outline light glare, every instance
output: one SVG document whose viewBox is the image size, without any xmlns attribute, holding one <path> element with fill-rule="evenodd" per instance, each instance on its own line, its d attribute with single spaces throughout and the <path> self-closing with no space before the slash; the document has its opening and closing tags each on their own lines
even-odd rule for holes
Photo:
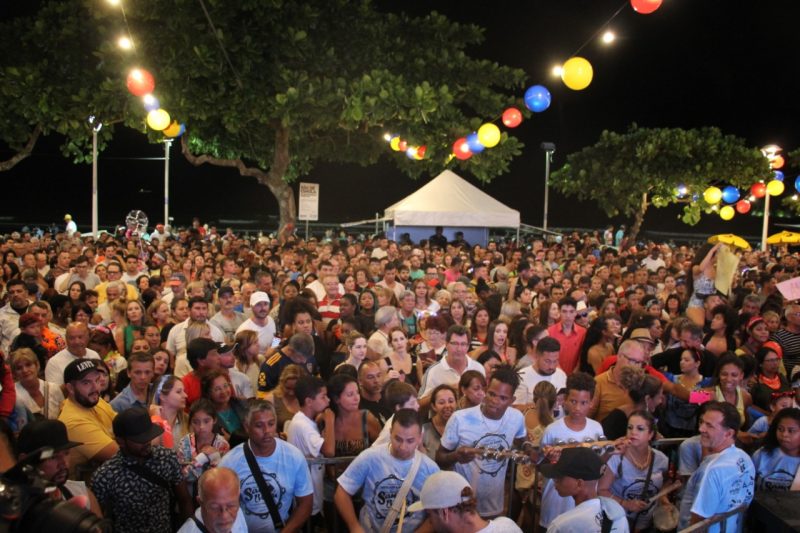
<svg viewBox="0 0 800 533">
<path fill-rule="evenodd" d="M 605 32 L 604 33 L 602 37 L 602 42 L 606 44 L 610 44 L 615 41 L 616 37 L 614 33 L 609 30 Z"/>
<path fill-rule="evenodd" d="M 133 44 L 130 38 L 126 36 L 123 36 L 118 39 L 117 43 L 119 47 L 120 48 L 124 50 L 130 50 L 133 48 Z"/>
<path fill-rule="evenodd" d="M 557 65 L 552 68 L 551 72 L 554 77 L 561 77 L 563 70 L 563 69 L 561 65 Z"/>
<path fill-rule="evenodd" d="M 116 6 L 120 5 L 121 1 L 122 0 L 107 0 L 107 3 L 112 6 Z"/>
</svg>

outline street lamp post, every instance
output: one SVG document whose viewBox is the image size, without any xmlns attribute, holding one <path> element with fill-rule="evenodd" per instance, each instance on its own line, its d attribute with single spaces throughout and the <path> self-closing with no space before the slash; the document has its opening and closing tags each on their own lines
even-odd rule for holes
<svg viewBox="0 0 800 533">
<path fill-rule="evenodd" d="M 170 149 L 172 143 L 172 139 L 164 139 L 164 147 L 165 151 L 164 160 L 164 223 L 165 227 L 169 226 L 169 171 Z"/>
<path fill-rule="evenodd" d="M 99 193 L 98 188 L 98 133 L 102 127 L 102 123 L 96 120 L 96 116 L 92 115 L 87 119 L 92 129 L 92 233 L 95 238 L 99 238 L 99 216 L 98 207 L 99 203 L 98 198 Z"/>
<path fill-rule="evenodd" d="M 552 156 L 556 148 L 554 143 L 550 142 L 543 142 L 540 146 L 545 152 L 545 186 L 543 212 L 543 230 L 546 232 L 548 228 L 548 215 L 549 191 L 550 165 L 552 161 Z"/>
<path fill-rule="evenodd" d="M 770 200 L 770 192 L 771 188 L 768 187 L 764 197 L 764 212 L 762 226 L 762 231 L 761 250 L 765 253 L 767 250 L 768 226 L 769 222 Z M 761 151 L 765 158 L 769 159 L 771 168 L 777 168 L 772 166 L 773 162 L 783 149 L 779 146 L 773 144 L 762 147 Z"/>
</svg>

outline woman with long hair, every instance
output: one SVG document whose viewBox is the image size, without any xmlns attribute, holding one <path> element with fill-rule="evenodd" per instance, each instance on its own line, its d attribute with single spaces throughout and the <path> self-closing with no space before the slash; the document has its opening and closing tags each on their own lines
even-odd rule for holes
<svg viewBox="0 0 800 533">
<path fill-rule="evenodd" d="M 680 297 L 676 293 L 672 293 L 667 296 L 665 302 L 664 309 L 670 318 L 671 321 L 683 315 L 684 311 L 683 303 Z"/>
<path fill-rule="evenodd" d="M 152 421 L 163 428 L 164 432 L 160 438 L 161 444 L 168 448 L 177 450 L 179 444 L 184 435 L 188 434 L 189 430 L 188 418 L 185 410 L 187 397 L 183 383 L 180 379 L 174 376 L 168 376 L 163 379 L 156 389 L 154 397 L 154 404 L 151 408 Z"/>
<path fill-rule="evenodd" d="M 442 384 L 434 388 L 431 394 L 431 400 L 430 407 L 433 415 L 428 422 L 424 423 L 422 427 L 423 437 L 422 443 L 426 453 L 431 459 L 435 461 L 437 451 L 440 446 L 440 442 L 446 426 L 447 422 L 455 411 L 457 407 L 457 394 L 454 388 L 446 384 Z"/>
<path fill-rule="evenodd" d="M 294 391 L 298 378 L 309 374 L 301 365 L 291 364 L 285 367 L 281 372 L 277 387 L 265 395 L 265 399 L 271 402 L 275 408 L 277 419 L 277 428 L 279 432 L 283 432 L 285 423 L 290 420 L 296 414 L 300 407 Z"/>
<path fill-rule="evenodd" d="M 752 383 L 749 389 L 753 403 L 753 408 L 766 415 L 770 412 L 770 402 L 773 394 L 787 391 L 791 391 L 791 386 L 786 377 L 779 372 L 781 361 L 781 346 L 774 342 L 768 342 L 756 351 L 755 356 L 757 364 L 755 379 L 755 383 Z"/>
<path fill-rule="evenodd" d="M 649 410 L 636 410 L 627 418 L 626 443 L 623 453 L 612 455 L 598 484 L 598 494 L 615 500 L 625 509 L 632 531 L 649 531 L 652 525 L 652 517 L 656 506 L 646 501 L 659 492 L 663 485 L 670 462 L 664 453 L 651 447 L 657 433 L 655 419 Z"/>
<path fill-rule="evenodd" d="M 663 385 L 659 379 L 644 373 L 643 368 L 627 367 L 622 369 L 619 380 L 619 386 L 627 392 L 628 402 L 612 410 L 601 422 L 605 434 L 608 439 L 613 440 L 625 436 L 625 429 L 628 418 L 634 411 L 642 410 L 654 413 L 664 400 Z"/>
<path fill-rule="evenodd" d="M 16 397 L 17 404 L 23 406 L 30 411 L 34 418 L 49 419 L 57 419 L 59 414 L 64 397 L 59 385 L 51 383 L 39 378 L 40 366 L 37 355 L 29 348 L 19 348 L 11 353 L 9 365 L 15 381 Z"/>
<path fill-rule="evenodd" d="M 666 406 L 663 412 L 663 417 L 660 425 L 663 436 L 676 438 L 685 437 L 690 437 L 696 434 L 697 422 L 697 406 L 671 394 L 666 396 Z M 667 378 L 673 382 L 679 384 L 689 391 L 699 391 L 710 383 L 710 379 L 700 374 L 701 356 L 700 351 L 693 349 L 683 349 L 679 361 L 681 373 L 675 375 L 666 373 Z"/>
<path fill-rule="evenodd" d="M 235 367 L 249 378 L 254 391 L 258 391 L 258 378 L 260 371 L 260 367 L 264 360 L 259 352 L 260 348 L 258 340 L 258 335 L 255 331 L 249 330 L 242 330 L 235 335 L 234 344 Z"/>
<path fill-rule="evenodd" d="M 388 356 L 379 361 L 382 370 L 386 380 L 393 379 L 398 379 L 418 388 L 421 380 L 421 365 L 419 365 L 417 357 L 412 355 L 408 351 L 408 339 L 405 332 L 402 328 L 396 327 L 389 332 L 389 343 L 392 348 L 392 353 Z"/>
<path fill-rule="evenodd" d="M 687 292 L 690 296 L 687 305 L 686 314 L 695 324 L 703 326 L 705 322 L 705 311 L 703 303 L 706 296 L 715 293 L 716 261 L 716 255 L 722 243 L 714 245 L 706 243 L 696 251 L 687 279 Z"/>
<path fill-rule="evenodd" d="M 793 482 L 793 476 L 800 467 L 800 409 L 792 407 L 779 410 L 770 425 L 762 447 L 752 457 L 756 472 L 756 480 L 755 484 L 757 492 L 772 491 L 788 492 Z"/>
<path fill-rule="evenodd" d="M 137 300 L 133 300 L 126 303 L 126 324 L 124 328 L 116 328 L 115 335 L 118 346 L 121 348 L 120 353 L 127 357 L 131 352 L 131 347 L 135 339 L 143 338 L 145 327 L 148 323 L 146 315 L 146 311 L 142 303 Z"/>
<path fill-rule="evenodd" d="M 470 323 L 470 353 L 474 352 L 478 349 L 486 346 L 488 338 L 488 332 L 490 320 L 490 315 L 488 309 L 482 305 L 478 305 L 475 310 Z"/>
<path fill-rule="evenodd" d="M 591 375 L 596 375 L 600 373 L 600 369 L 605 358 L 616 353 L 616 343 L 620 337 L 621 325 L 621 318 L 617 316 L 598 316 L 591 324 L 587 331 L 585 339 L 581 349 L 580 358 L 580 370 Z"/>
<path fill-rule="evenodd" d="M 67 293 L 69 299 L 72 306 L 85 301 L 86 285 L 81 281 L 77 280 L 70 283 Z"/>
<path fill-rule="evenodd" d="M 346 335 L 344 341 L 347 351 L 347 358 L 334 369 L 335 370 L 344 365 L 351 365 L 357 372 L 367 355 L 367 338 L 361 333 L 357 331 L 352 331 Z"/>
<path fill-rule="evenodd" d="M 452 300 L 448 308 L 448 315 L 453 325 L 460 325 L 466 327 L 471 327 L 466 306 L 459 300 Z"/>
<path fill-rule="evenodd" d="M 201 382 L 201 393 L 202 397 L 209 400 L 213 404 L 218 416 L 218 429 L 233 447 L 248 439 L 243 425 L 247 408 L 235 395 L 233 386 L 226 370 L 213 370 L 203 375 Z"/>
<path fill-rule="evenodd" d="M 170 305 L 165 300 L 157 299 L 150 304 L 147 311 L 147 315 L 150 321 L 159 328 L 160 332 L 166 325 L 170 323 L 171 314 Z"/>
<path fill-rule="evenodd" d="M 539 305 L 537 311 L 537 318 L 539 324 L 545 327 L 549 327 L 556 323 L 560 320 L 560 308 L 557 301 L 549 300 L 544 300 Z"/>
<path fill-rule="evenodd" d="M 736 312 L 730 307 L 726 305 L 718 305 L 712 309 L 712 318 L 710 326 L 711 332 L 704 337 L 703 342 L 705 349 L 718 357 L 727 352 L 732 352 L 736 350 L 737 346 L 735 335 L 738 322 Z"/>
<path fill-rule="evenodd" d="M 499 355 L 501 362 L 515 366 L 517 359 L 517 353 L 515 348 L 509 346 L 509 336 L 508 338 L 509 328 L 508 323 L 502 320 L 495 320 L 490 323 L 488 328 L 486 345 L 478 348 L 469 354 L 474 358 L 478 358 L 483 353 L 487 351 L 493 351 Z"/>
<path fill-rule="evenodd" d="M 742 358 L 728 351 L 718 359 L 714 374 L 713 387 L 703 389 L 711 393 L 714 400 L 726 402 L 734 406 L 738 411 L 742 421 L 742 427 L 748 427 L 747 410 L 752 404 L 752 396 L 744 389 L 745 365 Z"/>
<path fill-rule="evenodd" d="M 363 289 L 359 297 L 357 316 L 362 324 L 365 334 L 372 332 L 375 328 L 374 320 L 377 309 L 377 299 L 372 289 Z"/>
<path fill-rule="evenodd" d="M 420 312 L 426 312 L 433 314 L 437 313 L 439 311 L 440 307 L 439 303 L 431 298 L 429 288 L 425 280 L 420 278 L 416 280 L 412 283 L 412 288 L 415 298 L 415 309 Z"/>
<path fill-rule="evenodd" d="M 766 323 L 762 317 L 758 316 L 753 316 L 748 321 L 745 328 L 741 345 L 736 350 L 736 355 L 749 355 L 754 356 L 764 343 L 768 341 L 770 336 L 770 331 Z"/>
</svg>

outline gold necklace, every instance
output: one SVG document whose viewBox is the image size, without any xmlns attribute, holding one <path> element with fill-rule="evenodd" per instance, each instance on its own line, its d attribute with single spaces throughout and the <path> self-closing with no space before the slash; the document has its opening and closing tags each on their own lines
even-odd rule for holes
<svg viewBox="0 0 800 533">
<path fill-rule="evenodd" d="M 626 455 L 631 462 L 637 469 L 642 471 L 646 470 L 649 466 L 652 454 L 652 450 L 648 445 L 647 451 L 646 458 L 644 462 L 640 463 L 636 461 L 630 452 L 626 453 Z"/>
</svg>

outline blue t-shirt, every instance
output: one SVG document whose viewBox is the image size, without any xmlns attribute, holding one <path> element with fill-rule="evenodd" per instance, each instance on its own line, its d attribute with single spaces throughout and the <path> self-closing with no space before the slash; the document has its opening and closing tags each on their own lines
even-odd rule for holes
<svg viewBox="0 0 800 533">
<path fill-rule="evenodd" d="M 763 448 L 758 449 L 753 456 L 753 461 L 756 472 L 756 490 L 761 491 L 789 491 L 794 478 L 800 465 L 800 457 L 794 457 L 786 455 L 779 447 L 769 451 Z"/>
<path fill-rule="evenodd" d="M 704 518 L 729 511 L 741 505 L 749 505 L 753 498 L 755 487 L 755 470 L 752 459 L 743 451 L 732 445 L 721 452 L 707 456 L 687 482 L 686 489 L 680 506 L 679 531 L 689 526 L 692 513 Z M 731 532 L 742 531 L 743 515 L 737 514 L 727 519 L 726 530 Z M 720 524 L 713 524 L 709 530 L 710 533 L 720 531 Z"/>
<path fill-rule="evenodd" d="M 361 490 L 364 503 L 359 516 L 360 525 L 367 531 L 376 531 L 380 530 L 395 498 L 411 468 L 414 459 L 400 460 L 391 455 L 388 445 L 370 448 L 360 453 L 339 478 L 338 483 L 351 497 Z M 416 450 L 422 456 L 418 471 L 406 496 L 407 507 L 419 500 L 423 484 L 430 475 L 439 471 L 439 467 L 427 456 Z M 407 511 L 404 518 L 403 531 L 414 532 L 426 518 L 425 511 L 411 513 Z M 396 531 L 396 523 L 391 528 L 392 533 Z"/>
<path fill-rule="evenodd" d="M 441 438 L 441 446 L 449 450 L 454 450 L 461 446 L 474 447 L 484 447 L 505 450 L 511 449 L 515 439 L 527 437 L 523 414 L 516 409 L 508 408 L 500 419 L 494 421 L 484 416 L 479 405 L 471 408 L 456 411 L 447 422 L 444 433 Z M 466 464 L 456 463 L 453 469 L 469 481 L 477 499 L 477 513 L 482 516 L 495 516 L 502 513 L 504 501 L 504 488 L 508 459 L 484 459 L 479 457 Z"/>
<path fill-rule="evenodd" d="M 286 442 L 276 439 L 276 448 L 270 457 L 255 457 L 272 495 L 282 519 L 285 523 L 289 517 L 289 510 L 295 497 L 307 496 L 313 494 L 313 488 L 307 462 L 299 450 Z M 243 445 L 249 445 L 249 441 L 235 447 L 223 457 L 219 465 L 234 470 L 240 481 L 240 502 L 250 533 L 272 533 L 276 531 L 268 509 L 244 456 Z"/>
</svg>

